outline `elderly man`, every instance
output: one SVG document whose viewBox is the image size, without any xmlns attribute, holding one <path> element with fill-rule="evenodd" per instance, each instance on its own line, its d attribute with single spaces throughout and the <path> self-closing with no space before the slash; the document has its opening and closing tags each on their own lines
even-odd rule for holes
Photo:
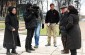
<svg viewBox="0 0 85 55">
<path fill-rule="evenodd" d="M 64 50 L 63 48 L 62 52 L 61 50 L 62 54 L 66 54 L 69 53 L 69 48 L 68 50 L 66 46 L 67 40 L 67 35 L 65 27 L 67 22 L 66 22 L 68 17 L 68 13 L 67 8 L 66 6 L 62 6 L 61 9 L 61 17 L 59 26 L 61 37 L 62 42 Z"/>
</svg>

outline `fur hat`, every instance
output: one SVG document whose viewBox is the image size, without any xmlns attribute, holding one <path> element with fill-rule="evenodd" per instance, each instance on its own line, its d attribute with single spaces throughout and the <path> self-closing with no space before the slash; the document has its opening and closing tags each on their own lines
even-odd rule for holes
<svg viewBox="0 0 85 55">
<path fill-rule="evenodd" d="M 67 8 L 68 7 L 64 5 L 59 8 L 62 9 Z"/>
</svg>

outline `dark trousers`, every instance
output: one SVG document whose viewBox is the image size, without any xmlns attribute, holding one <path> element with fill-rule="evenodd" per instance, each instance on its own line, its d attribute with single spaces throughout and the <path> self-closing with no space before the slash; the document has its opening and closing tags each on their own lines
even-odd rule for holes
<svg viewBox="0 0 85 55">
<path fill-rule="evenodd" d="M 71 51 L 71 55 L 77 55 L 77 50 L 75 49 L 71 50 L 69 51 Z"/>
<path fill-rule="evenodd" d="M 67 34 L 66 33 L 62 33 L 61 35 L 62 37 L 61 38 L 63 46 L 65 52 L 69 52 L 69 50 L 66 45 L 67 41 Z"/>
<path fill-rule="evenodd" d="M 31 49 L 32 47 L 32 45 L 31 45 L 34 32 L 34 29 L 27 29 L 27 35 L 25 45 L 26 50 L 27 49 Z"/>
<path fill-rule="evenodd" d="M 10 52 L 16 52 L 16 48 L 12 48 L 12 51 Z M 7 48 L 7 53 L 11 51 L 9 50 L 11 49 Z"/>
</svg>

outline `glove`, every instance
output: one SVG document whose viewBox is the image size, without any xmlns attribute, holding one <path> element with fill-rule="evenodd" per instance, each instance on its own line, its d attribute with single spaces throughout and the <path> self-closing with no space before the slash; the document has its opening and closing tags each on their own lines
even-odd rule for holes
<svg viewBox="0 0 85 55">
<path fill-rule="evenodd" d="M 42 24 L 42 29 L 44 29 L 44 24 Z"/>
</svg>

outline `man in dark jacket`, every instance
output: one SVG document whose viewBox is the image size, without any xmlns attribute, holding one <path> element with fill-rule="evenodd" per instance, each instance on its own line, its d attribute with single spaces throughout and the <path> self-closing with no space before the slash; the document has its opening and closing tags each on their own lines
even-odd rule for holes
<svg viewBox="0 0 85 55">
<path fill-rule="evenodd" d="M 66 46 L 67 40 L 67 33 L 65 27 L 67 23 L 68 14 L 67 9 L 67 7 L 66 6 L 62 6 L 61 9 L 61 17 L 59 26 L 61 37 L 62 42 L 64 50 L 63 48 L 62 53 L 62 54 L 66 54 L 69 53 L 69 48 L 68 50 Z"/>
<path fill-rule="evenodd" d="M 50 10 L 47 12 L 45 22 L 47 25 L 48 30 L 47 28 L 48 36 L 48 42 L 46 46 L 50 46 L 51 44 L 51 32 L 53 32 L 54 43 L 54 47 L 58 47 L 56 45 L 56 25 L 59 21 L 59 15 L 58 11 L 54 9 L 54 4 L 52 4 L 54 3 L 50 4 Z"/>
<path fill-rule="evenodd" d="M 25 47 L 26 48 L 26 52 L 31 53 L 31 51 L 35 51 L 34 50 L 32 47 L 31 42 L 32 44 L 32 39 L 34 32 L 35 29 L 37 25 L 36 24 L 36 20 L 37 14 L 36 16 L 35 12 L 33 12 L 32 8 L 32 4 L 28 3 L 26 7 L 26 11 L 24 15 L 23 14 L 24 18 L 25 24 L 27 31 L 27 35 Z"/>
</svg>

